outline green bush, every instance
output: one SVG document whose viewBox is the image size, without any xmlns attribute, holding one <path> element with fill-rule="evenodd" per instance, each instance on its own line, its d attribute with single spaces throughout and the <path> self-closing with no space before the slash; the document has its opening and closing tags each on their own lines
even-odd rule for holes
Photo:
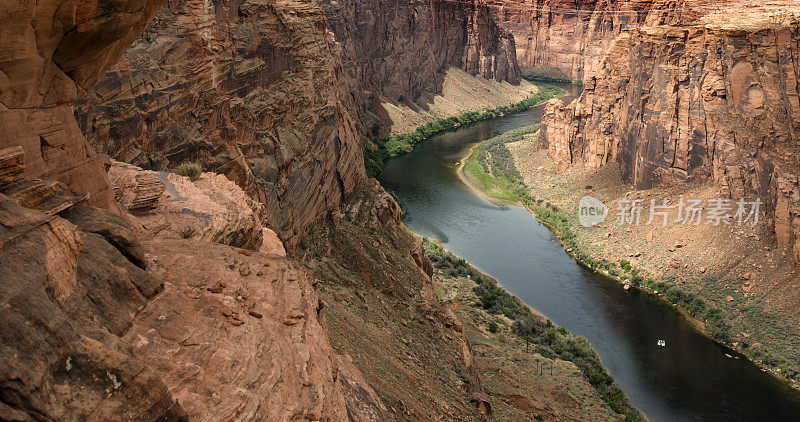
<svg viewBox="0 0 800 422">
<path fill-rule="evenodd" d="M 693 317 L 705 322 L 706 329 L 710 336 L 721 342 L 727 342 L 731 341 L 731 328 L 728 322 L 724 318 L 722 311 L 718 308 L 712 307 L 705 303 L 701 298 L 694 294 L 684 291 L 679 287 L 662 281 L 658 282 L 654 282 L 648 279 L 647 283 L 655 292 L 663 295 L 663 297 L 671 303 L 687 312 Z"/>
<path fill-rule="evenodd" d="M 199 178 L 202 173 L 202 168 L 199 164 L 186 162 L 180 165 L 175 171 L 178 174 L 182 176 L 188 177 L 190 180 L 195 181 Z"/>
</svg>

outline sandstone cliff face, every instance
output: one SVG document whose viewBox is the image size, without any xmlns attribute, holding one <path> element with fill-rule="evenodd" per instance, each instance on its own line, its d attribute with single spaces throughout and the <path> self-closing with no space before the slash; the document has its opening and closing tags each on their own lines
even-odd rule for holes
<svg viewBox="0 0 800 422">
<path fill-rule="evenodd" d="M 298 265 L 289 259 L 197 241 L 153 239 L 144 244 L 154 259 L 151 272 L 164 283 L 164 291 L 146 304 L 122 339 L 132 345 L 132 354 L 156 371 L 192 420 L 387 420 L 387 412 L 380 400 L 348 360 L 334 351 L 318 319 L 322 304 L 313 287 L 317 281 Z"/>
<path fill-rule="evenodd" d="M 5 304 L 0 310 L 0 357 L 5 363 L 0 370 L 0 420 L 225 420 L 242 418 L 252 420 L 387 420 L 387 412 L 381 401 L 347 357 L 335 353 L 316 315 L 323 305 L 313 287 L 317 280 L 280 252 L 284 246 L 273 236 L 265 241 L 261 253 L 198 240 L 166 239 L 168 232 L 141 232 L 143 243 L 126 218 L 86 205 L 58 182 L 18 178 L 0 184 L 0 276 L 4 280 L 0 289 Z M 228 194 L 206 199 L 205 210 L 228 210 L 214 215 L 236 227 L 252 224 L 249 198 L 234 184 Z M 208 189 L 208 180 L 198 182 L 198 191 Z M 174 190 L 189 195 L 194 192 L 183 186 Z"/>
<path fill-rule="evenodd" d="M 594 0 L 586 1 L 564 0 L 489 0 L 490 10 L 499 24 L 511 31 L 515 40 L 518 60 L 525 73 L 580 80 L 597 72 L 608 48 L 622 31 L 639 27 L 687 21 L 695 18 L 698 12 L 690 7 L 697 2 L 681 0 Z"/>
<path fill-rule="evenodd" d="M 186 416 L 156 372 L 132 356 L 128 347 L 120 338 L 131 324 L 139 308 L 158 293 L 162 284 L 151 277 L 142 266 L 141 255 L 133 245 L 134 233 L 120 217 L 83 205 L 74 197 L 67 194 L 64 186 L 55 182 L 27 179 L 0 186 L 0 276 L 4 280 L 0 289 L 4 303 L 0 311 L 0 354 L 4 363 L 0 368 L 0 389 L 3 399 L 0 405 L 0 419 L 17 421 L 41 419 L 64 420 L 108 420 L 124 415 L 128 419 L 154 420 L 158 418 L 184 420 Z M 84 225 L 91 213 L 92 225 Z M 69 213 L 59 215 L 65 208 Z"/>
<path fill-rule="evenodd" d="M 710 181 L 719 186 L 723 194 L 735 199 L 761 197 L 766 203 L 766 211 L 780 246 L 795 245 L 795 254 L 799 257 L 798 231 L 800 220 L 798 175 L 800 162 L 796 151 L 800 137 L 800 32 L 796 21 L 787 26 L 747 30 L 713 28 L 706 26 L 644 28 L 625 33 L 616 40 L 596 77 L 588 78 L 582 98 L 566 106 L 556 101 L 550 103 L 545 112 L 540 140 L 562 171 L 578 161 L 595 168 L 613 160 L 620 162 L 624 179 L 639 188 L 694 180 Z"/>
<path fill-rule="evenodd" d="M 0 9 L 0 84 L 0 149 L 13 146 L 22 146 L 27 156 L 26 177 L 43 177 L 62 181 L 73 191 L 82 195 L 89 195 L 92 203 L 104 206 L 111 206 L 105 176 L 94 151 L 86 142 L 72 114 L 72 106 L 97 80 L 108 66 L 114 63 L 146 26 L 163 0 L 114 0 L 101 2 L 72 1 L 18 2 L 4 2 Z"/>
<path fill-rule="evenodd" d="M 189 161 L 199 161 L 206 170 L 224 174 L 265 206 L 265 220 L 291 247 L 308 227 L 340 203 L 342 197 L 349 194 L 363 174 L 362 144 L 350 108 L 347 86 L 343 83 L 339 47 L 326 27 L 324 12 L 312 2 L 294 2 L 283 0 L 260 0 L 209 2 L 190 0 L 174 2 L 162 9 L 151 28 L 100 81 L 76 113 L 89 141 L 99 150 L 119 160 L 159 171 Z"/>
<path fill-rule="evenodd" d="M 487 79 L 518 82 L 519 74 L 512 37 L 491 19 L 488 9 L 482 0 L 452 1 L 438 0 L 419 2 L 395 0 L 347 0 L 341 1 L 321 0 L 322 5 L 328 18 L 329 26 L 342 46 L 347 76 L 355 83 L 354 95 L 360 103 L 368 101 L 371 94 L 394 102 L 415 101 L 422 93 L 438 93 L 441 80 L 440 72 L 447 65 L 459 67 L 474 75 L 479 75 Z"/>
<path fill-rule="evenodd" d="M 311 1 L 261 0 L 210 2 L 186 0 L 171 3 L 160 11 L 153 26 L 100 81 L 75 113 L 91 145 L 114 158 L 148 169 L 164 170 L 188 161 L 200 161 L 206 170 L 224 174 L 265 206 L 265 221 L 293 248 L 311 225 L 340 204 L 363 176 L 362 139 L 356 127 L 368 118 L 370 106 L 379 107 L 378 96 L 396 101 L 416 98 L 424 92 L 437 92 L 441 83 L 440 72 L 445 65 L 455 65 L 487 78 L 515 82 L 518 76 L 513 39 L 492 21 L 487 9 L 479 0 L 470 3 L 435 1 L 419 4 L 389 0 L 379 2 L 347 1 L 342 2 L 322 1 L 324 10 Z"/>
</svg>

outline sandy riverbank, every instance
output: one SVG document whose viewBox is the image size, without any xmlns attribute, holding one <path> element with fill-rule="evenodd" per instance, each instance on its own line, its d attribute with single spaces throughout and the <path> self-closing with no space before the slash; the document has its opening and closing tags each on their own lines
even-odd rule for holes
<svg viewBox="0 0 800 422">
<path fill-rule="evenodd" d="M 507 205 L 524 206 L 517 201 L 508 201 L 496 198 L 487 193 L 480 188 L 481 183 L 465 170 L 467 161 L 471 158 L 474 152 L 474 148 L 480 144 L 475 144 L 469 148 L 467 153 L 458 163 L 458 164 L 454 170 L 460 181 L 476 195 L 491 203 L 498 205 Z"/>
</svg>

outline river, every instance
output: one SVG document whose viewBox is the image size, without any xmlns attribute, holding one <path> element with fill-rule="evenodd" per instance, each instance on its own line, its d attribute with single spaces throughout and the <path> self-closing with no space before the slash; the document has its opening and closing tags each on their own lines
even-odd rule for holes
<svg viewBox="0 0 800 422">
<path fill-rule="evenodd" d="M 574 333 L 587 337 L 600 356 L 604 364 L 634 405 L 654 421 L 800 421 L 800 394 L 784 383 L 763 372 L 745 359 L 730 359 L 725 354 L 737 355 L 699 333 L 682 315 L 663 303 L 639 292 L 627 292 L 617 283 L 581 267 L 564 251 L 553 234 L 526 210 L 520 207 L 496 205 L 481 198 L 462 183 L 456 173 L 458 164 L 472 145 L 513 129 L 540 121 L 543 106 L 522 113 L 476 124 L 436 136 L 420 144 L 412 152 L 388 161 L 379 178 L 384 187 L 396 193 L 407 215 L 406 224 L 413 232 L 439 241 L 449 250 L 498 280 L 501 285 L 532 308 Z M 566 102 L 578 94 L 577 87 L 563 86 L 569 93 Z M 659 339 L 666 339 L 666 347 L 656 346 Z"/>
</svg>

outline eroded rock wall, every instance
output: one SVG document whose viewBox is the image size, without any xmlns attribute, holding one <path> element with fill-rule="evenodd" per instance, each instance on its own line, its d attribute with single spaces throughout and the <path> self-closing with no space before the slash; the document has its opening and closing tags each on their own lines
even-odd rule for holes
<svg viewBox="0 0 800 422">
<path fill-rule="evenodd" d="M 172 1 L 160 11 L 152 28 L 127 51 L 120 62 L 104 76 L 75 113 L 91 145 L 119 160 L 156 171 L 176 167 L 186 161 L 199 161 L 206 170 L 224 174 L 266 207 L 266 221 L 292 248 L 310 226 L 340 204 L 364 174 L 359 124 L 371 106 L 378 106 L 371 92 L 397 100 L 415 98 L 424 92 L 436 92 L 441 82 L 440 70 L 446 65 L 455 65 L 488 78 L 515 81 L 519 78 L 512 38 L 492 21 L 486 8 L 476 2 L 468 4 L 440 1 L 414 3 L 395 1 L 371 2 L 329 2 L 265 0 L 207 2 L 195 0 Z"/>
<path fill-rule="evenodd" d="M 798 182 L 800 163 L 797 148 L 800 141 L 800 30 L 795 21 L 780 28 L 724 29 L 705 26 L 643 28 L 624 33 L 615 41 L 596 76 L 588 79 L 582 97 L 568 105 L 553 100 L 546 108 L 540 142 L 562 171 L 578 161 L 595 168 L 613 160 L 620 162 L 624 179 L 638 188 L 692 181 L 709 181 L 719 186 L 722 193 L 734 199 L 759 197 L 766 202 L 764 209 L 780 246 L 795 245 L 794 254 L 800 258 L 798 241 L 800 188 Z"/>
<path fill-rule="evenodd" d="M 389 0 L 347 0 L 341 1 L 321 0 L 331 29 L 343 47 L 346 73 L 355 86 L 354 96 L 365 104 L 372 95 L 394 102 L 413 101 L 424 93 L 435 93 L 439 91 L 442 69 L 449 65 L 461 68 L 474 75 L 479 75 L 487 79 L 516 82 L 519 76 L 513 39 L 510 34 L 495 23 L 482 0 L 454 1 L 439 0 L 417 1 Z"/>
<path fill-rule="evenodd" d="M 516 54 L 524 73 L 531 73 L 540 76 L 565 77 L 574 80 L 580 80 L 597 72 L 607 50 L 621 32 L 628 29 L 662 24 L 684 22 L 695 18 L 699 11 L 692 9 L 699 1 L 671 0 L 489 0 L 490 9 L 497 22 L 511 32 L 515 40 Z"/>
<path fill-rule="evenodd" d="M 0 420 L 109 420 L 124 414 L 130 420 L 185 420 L 186 414 L 155 371 L 131 355 L 128 346 L 120 337 L 135 318 L 138 309 L 157 293 L 162 285 L 144 270 L 125 257 L 107 237 L 80 227 L 62 217 L 22 206 L 12 198 L 0 192 L 0 276 L 4 280 L 0 289 L 4 303 L 0 312 L 0 354 L 4 363 L 0 371 L 0 389 L 3 398 L 0 404 Z M 99 217 L 95 221 L 116 233 L 118 240 L 132 235 L 115 217 L 98 211 Z M 51 186 L 40 185 L 39 192 Z"/>
<path fill-rule="evenodd" d="M 0 83 L 0 149 L 15 146 L 23 146 L 27 158 L 26 177 L 44 177 L 64 182 L 71 190 L 81 195 L 88 195 L 91 203 L 107 207 L 111 206 L 105 175 L 93 149 L 87 144 L 72 114 L 72 107 L 100 77 L 108 66 L 114 63 L 145 28 L 163 0 L 113 0 L 100 2 L 68 1 L 23 1 L 3 2 L 0 6 Z"/>
<path fill-rule="evenodd" d="M 117 65 L 106 73 L 77 111 L 82 128 L 93 146 L 121 161 L 156 170 L 171 169 L 187 161 L 200 162 L 205 170 L 224 174 L 265 206 L 266 223 L 292 246 L 303 232 L 350 193 L 363 174 L 362 143 L 352 114 L 348 86 L 343 82 L 339 47 L 327 29 L 323 10 L 312 1 L 260 0 L 214 2 L 187 0 L 168 3 L 159 13 L 153 26 L 128 50 Z"/>
<path fill-rule="evenodd" d="M 346 356 L 335 353 L 317 315 L 323 306 L 313 286 L 318 281 L 285 255 L 279 239 L 263 237 L 261 253 L 202 240 L 201 236 L 183 240 L 165 230 L 139 231 L 128 222 L 138 220 L 131 215 L 121 216 L 87 205 L 58 182 L 24 178 L 16 171 L 17 176 L 0 184 L 0 290 L 5 304 L 0 310 L 0 391 L 0 420 L 224 420 L 241 418 L 255 420 L 387 420 L 390 416 L 379 398 Z M 172 192 L 186 195 L 184 209 L 138 209 L 140 221 L 150 224 L 143 214 L 187 214 L 193 225 L 204 224 L 234 233 L 253 224 L 251 200 L 235 185 L 217 180 L 225 176 L 208 174 L 194 186 L 171 187 Z M 141 184 L 123 184 L 116 190 L 141 194 Z M 229 195 L 202 196 L 203 192 L 216 192 L 218 186 L 226 186 Z M 20 156 L 2 150 L 0 156 Z M 146 176 L 142 170 L 125 169 Z"/>
</svg>

